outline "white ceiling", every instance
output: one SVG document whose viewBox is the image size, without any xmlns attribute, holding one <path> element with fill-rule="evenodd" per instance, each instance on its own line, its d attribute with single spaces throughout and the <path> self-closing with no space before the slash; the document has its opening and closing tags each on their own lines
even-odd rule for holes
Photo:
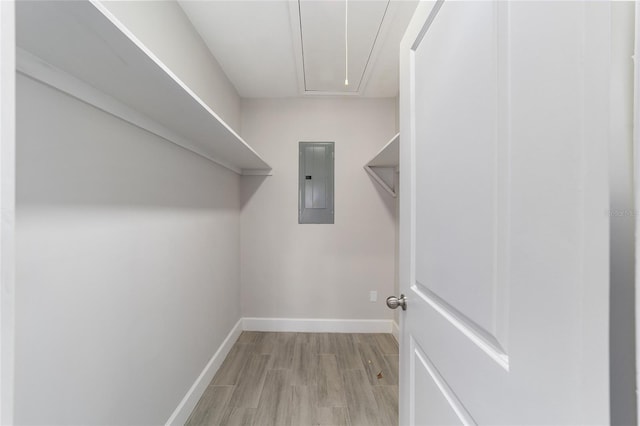
<svg viewBox="0 0 640 426">
<path fill-rule="evenodd" d="M 344 20 L 345 0 L 228 0 L 206 1 L 178 0 L 181 6 L 242 97 L 252 98 L 305 96 L 314 94 L 357 95 L 372 97 L 396 97 L 398 92 L 398 47 L 403 34 L 417 4 L 415 0 L 349 0 L 349 31 L 349 86 L 344 86 L 345 72 Z"/>
</svg>

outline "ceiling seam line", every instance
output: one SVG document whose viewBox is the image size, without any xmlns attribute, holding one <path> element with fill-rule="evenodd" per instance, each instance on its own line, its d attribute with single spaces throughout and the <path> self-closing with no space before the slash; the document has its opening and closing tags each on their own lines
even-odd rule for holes
<svg viewBox="0 0 640 426">
<path fill-rule="evenodd" d="M 298 0 L 299 27 L 300 29 L 300 42 L 302 58 L 302 65 L 303 69 L 302 72 L 303 76 L 303 80 L 304 92 L 308 91 L 306 84 L 306 68 L 305 63 L 304 46 L 304 42 L 302 24 L 301 7 L 300 0 Z"/>
<path fill-rule="evenodd" d="M 363 69 L 356 92 L 360 92 L 360 88 L 370 61 L 377 42 L 380 34 L 381 29 L 387 14 L 389 5 L 391 0 L 388 0 L 385 9 L 384 13 L 377 31 L 375 38 L 368 56 L 367 61 Z"/>
</svg>

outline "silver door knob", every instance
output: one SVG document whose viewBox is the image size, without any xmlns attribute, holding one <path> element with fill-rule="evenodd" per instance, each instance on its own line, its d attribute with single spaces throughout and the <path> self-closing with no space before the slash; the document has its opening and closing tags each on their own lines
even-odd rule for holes
<svg viewBox="0 0 640 426">
<path fill-rule="evenodd" d="M 386 303 L 388 307 L 392 309 L 396 309 L 398 306 L 402 306 L 402 310 L 406 310 L 407 306 L 406 302 L 406 298 L 403 293 L 402 295 L 401 293 L 400 298 L 393 296 L 391 296 L 386 299 Z"/>
</svg>

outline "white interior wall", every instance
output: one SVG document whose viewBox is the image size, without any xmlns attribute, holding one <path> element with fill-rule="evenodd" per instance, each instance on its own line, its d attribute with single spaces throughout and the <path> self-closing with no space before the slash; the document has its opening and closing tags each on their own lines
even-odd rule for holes
<svg viewBox="0 0 640 426">
<path fill-rule="evenodd" d="M 0 168 L 0 424 L 13 424 L 14 348 L 14 301 L 15 279 L 15 88 L 15 5 L 12 1 L 2 1 L 0 5 Z"/>
<path fill-rule="evenodd" d="M 175 0 L 166 0 L 162 1 L 106 1 L 102 4 L 112 13 L 192 90 L 230 126 L 235 130 L 239 129 L 240 107 L 240 99 L 236 90 L 189 20 L 180 6 Z"/>
<path fill-rule="evenodd" d="M 196 155 L 26 77 L 18 77 L 17 228 L 16 363 L 16 424 L 160 424 L 166 421 L 239 318 L 239 176 Z M 225 303 L 218 303 L 223 293 Z"/>
<path fill-rule="evenodd" d="M 16 366 L 16 422 L 20 424 L 156 424 L 165 423 L 240 317 L 239 269 L 239 176 L 192 153 L 22 76 L 18 93 L 18 168 L 17 278 L 20 290 L 17 296 L 16 350 L 19 361 Z M 107 7 L 145 44 L 229 124 L 237 129 L 240 117 L 238 95 L 177 4 L 173 2 L 108 2 Z M 224 304 L 216 304 L 224 293 Z"/>
<path fill-rule="evenodd" d="M 391 319 L 393 315 L 383 302 L 394 290 L 395 202 L 364 170 L 363 166 L 396 132 L 395 99 L 354 99 L 305 98 L 270 100 L 243 100 L 241 133 L 274 169 L 272 177 L 242 177 L 241 251 L 242 310 L 245 317 L 272 318 L 374 319 Z M 335 141 L 335 225 L 298 225 L 298 145 L 300 141 Z M 370 290 L 378 291 L 378 302 L 369 302 Z"/>
<path fill-rule="evenodd" d="M 610 346 L 610 389 L 611 421 L 613 425 L 636 425 L 636 378 L 632 373 L 635 369 L 635 325 L 634 306 L 635 230 L 633 176 L 633 97 L 634 79 L 633 75 L 634 33 L 634 2 L 612 2 L 612 49 L 611 68 L 613 77 L 611 83 L 611 129 L 609 154 L 610 166 Z"/>
</svg>

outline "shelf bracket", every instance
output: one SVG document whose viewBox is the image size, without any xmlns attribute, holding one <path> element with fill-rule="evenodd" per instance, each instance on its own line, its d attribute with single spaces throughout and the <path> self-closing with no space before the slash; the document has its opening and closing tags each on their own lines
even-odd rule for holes
<svg viewBox="0 0 640 426">
<path fill-rule="evenodd" d="M 380 168 L 377 167 L 373 168 L 367 165 L 368 166 L 364 166 L 365 171 L 387 192 L 393 197 L 397 197 L 397 193 L 394 187 L 385 181 L 381 174 L 376 169 L 390 169 L 395 174 L 395 168 L 380 167 Z"/>
</svg>

